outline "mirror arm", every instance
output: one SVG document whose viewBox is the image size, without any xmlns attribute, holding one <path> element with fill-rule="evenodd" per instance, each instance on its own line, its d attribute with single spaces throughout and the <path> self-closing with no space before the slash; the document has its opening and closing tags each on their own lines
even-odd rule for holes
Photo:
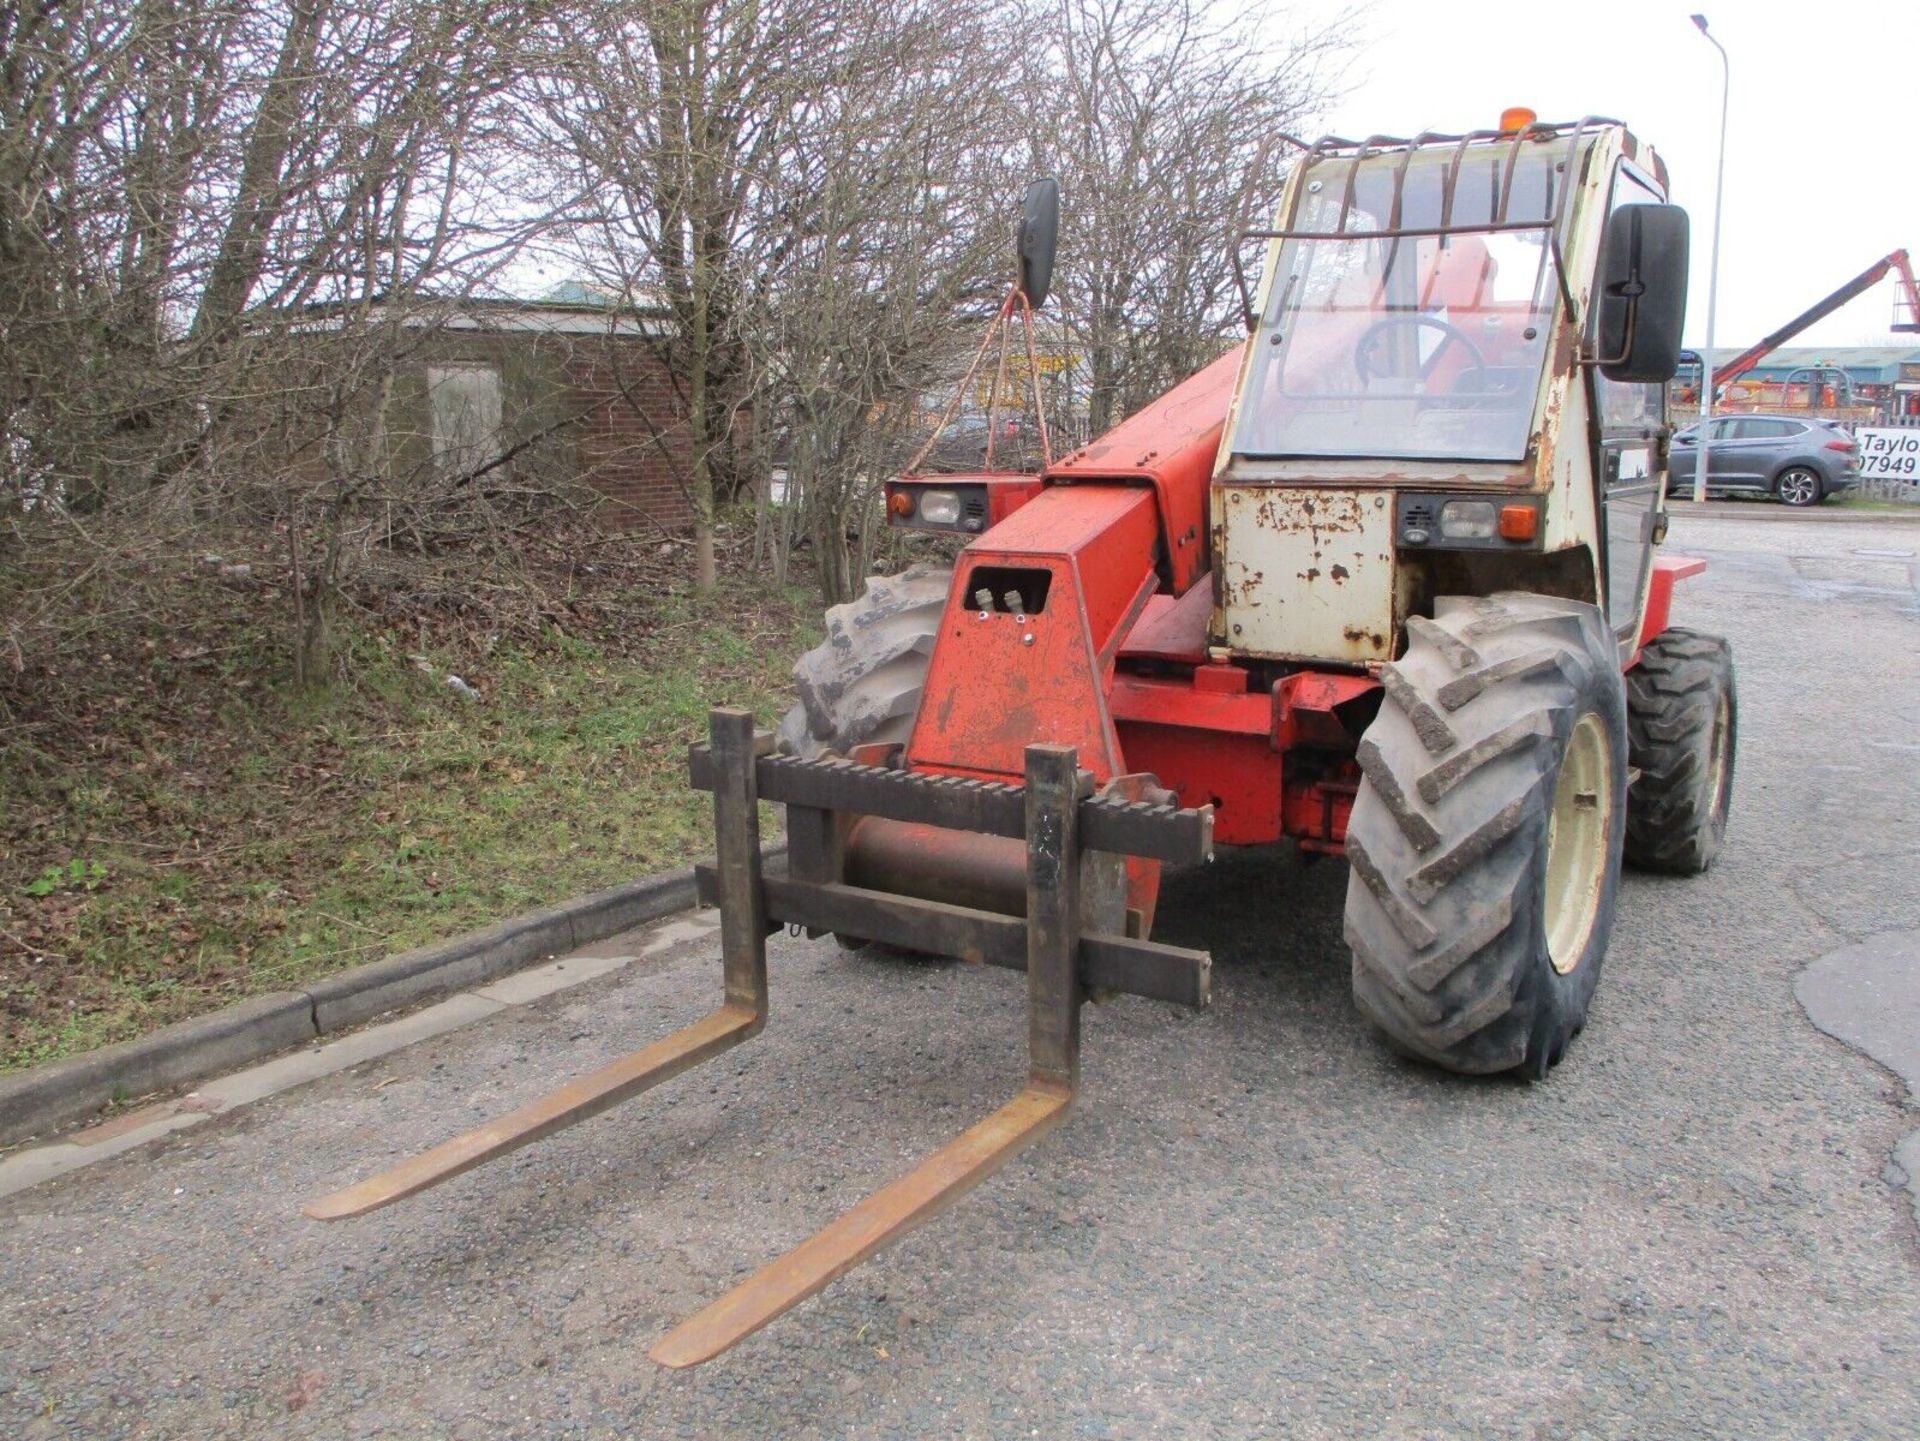
<svg viewBox="0 0 1920 1441">
<path fill-rule="evenodd" d="M 1252 232 L 1251 212 L 1256 184 L 1265 172 L 1269 158 L 1276 145 L 1285 144 L 1304 152 L 1311 148 L 1292 134 L 1282 133 L 1263 140 L 1242 186 L 1239 209 L 1239 225 L 1229 252 L 1229 258 L 1240 299 L 1243 322 L 1248 335 L 1252 335 L 1257 327 L 1254 299 L 1243 265 L 1242 252 Z"/>
<path fill-rule="evenodd" d="M 1584 333 L 1586 326 L 1574 299 L 1568 282 L 1557 233 L 1550 233 L 1549 241 L 1563 307 L 1568 320 L 1578 334 Z M 1638 311 L 1636 306 L 1631 310 L 1625 338 L 1625 348 L 1618 356 L 1607 357 L 1583 348 L 1575 355 L 1574 364 L 1584 367 L 1602 367 L 1624 363 L 1632 353 Z"/>
<path fill-rule="evenodd" d="M 1588 367 L 1602 367 L 1623 364 L 1632 356 L 1637 329 L 1638 309 L 1637 304 L 1630 309 L 1623 339 L 1623 348 L 1620 354 L 1610 357 L 1588 352 L 1576 356 L 1575 364 Z"/>
</svg>

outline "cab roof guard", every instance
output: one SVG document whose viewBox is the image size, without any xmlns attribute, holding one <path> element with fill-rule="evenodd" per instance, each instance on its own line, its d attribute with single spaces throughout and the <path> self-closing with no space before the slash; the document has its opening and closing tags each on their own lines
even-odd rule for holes
<svg viewBox="0 0 1920 1441">
<path fill-rule="evenodd" d="M 1241 225 L 1230 255 L 1249 333 L 1258 324 L 1240 253 L 1249 240 L 1381 239 L 1391 241 L 1468 232 L 1480 233 L 1546 230 L 1561 298 L 1570 321 L 1580 322 L 1566 277 L 1559 239 L 1573 185 L 1570 179 L 1555 194 L 1552 215 L 1515 222 L 1510 216 L 1514 175 L 1527 145 L 1565 140 L 1563 163 L 1570 178 L 1583 139 L 1605 128 L 1624 127 L 1622 121 L 1589 115 L 1573 122 L 1535 123 L 1513 131 L 1479 130 L 1458 134 L 1428 132 L 1409 138 L 1376 135 L 1360 141 L 1329 135 L 1310 145 L 1286 134 L 1278 138 L 1304 151 L 1300 164 L 1310 166 L 1325 160 L 1345 159 L 1348 163 L 1338 222 L 1332 230 L 1305 230 L 1289 225 L 1278 229 Z M 1495 207 L 1487 221 L 1457 222 L 1453 213 L 1459 176 L 1468 154 L 1476 147 L 1490 149 L 1504 145 L 1506 154 Z M 1414 154 L 1443 147 L 1454 148 L 1442 186 L 1440 223 L 1436 226 L 1403 225 L 1404 185 Z M 1386 225 L 1367 229 L 1350 229 L 1361 162 L 1398 153 L 1401 159 L 1393 171 L 1393 194 Z M 1302 191 L 1295 191 L 1289 223 L 1298 212 Z M 1264 154 L 1255 169 L 1264 168 Z"/>
</svg>

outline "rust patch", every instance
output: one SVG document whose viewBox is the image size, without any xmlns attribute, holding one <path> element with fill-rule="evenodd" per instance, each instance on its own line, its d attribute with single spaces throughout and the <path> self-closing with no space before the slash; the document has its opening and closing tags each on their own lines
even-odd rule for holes
<svg viewBox="0 0 1920 1441">
<path fill-rule="evenodd" d="M 1286 533 L 1307 533 L 1315 545 L 1321 544 L 1324 536 L 1360 532 L 1366 522 L 1361 498 L 1355 496 L 1282 489 L 1265 489 L 1260 492 L 1255 508 L 1256 521 L 1263 526 Z"/>
<path fill-rule="evenodd" d="M 1350 578 L 1350 571 L 1343 565 L 1336 563 L 1330 569 L 1330 578 L 1336 582 L 1342 582 Z"/>
</svg>

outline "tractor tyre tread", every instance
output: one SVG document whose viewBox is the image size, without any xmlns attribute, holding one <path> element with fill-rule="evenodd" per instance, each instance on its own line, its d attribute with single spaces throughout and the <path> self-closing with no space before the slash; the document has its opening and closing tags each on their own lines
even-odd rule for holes
<svg viewBox="0 0 1920 1441">
<path fill-rule="evenodd" d="M 906 741 L 920 704 L 933 645 L 952 581 L 950 569 L 918 564 L 895 576 L 870 577 L 861 596 L 826 611 L 826 639 L 795 662 L 793 673 L 798 700 L 779 725 L 781 749 L 809 760 L 830 752 L 843 755 L 858 744 Z"/>
<path fill-rule="evenodd" d="M 1638 868 L 1675 874 L 1700 874 L 1710 868 L 1723 842 L 1737 746 L 1737 709 L 1731 646 L 1724 639 L 1675 626 L 1648 643 L 1626 678 L 1630 764 L 1638 773 L 1629 792 L 1626 829 L 1626 859 Z M 1717 777 L 1711 759 L 1714 731 L 1723 695 L 1730 731 L 1724 776 Z"/>
<path fill-rule="evenodd" d="M 1585 1020 L 1611 921 L 1619 867 L 1620 826 L 1615 824 L 1597 918 L 1581 960 L 1564 976 L 1547 963 L 1545 933 L 1546 838 L 1564 749 L 1581 714 L 1600 712 L 1612 745 L 1616 817 L 1624 810 L 1626 773 L 1625 707 L 1616 646 L 1597 608 L 1520 592 L 1483 598 L 1441 598 L 1433 619 L 1408 628 L 1407 653 L 1386 670 L 1386 699 L 1358 749 L 1363 777 L 1345 842 L 1351 869 L 1345 919 L 1356 1005 L 1397 1050 L 1460 1073 L 1545 1075 Z"/>
</svg>

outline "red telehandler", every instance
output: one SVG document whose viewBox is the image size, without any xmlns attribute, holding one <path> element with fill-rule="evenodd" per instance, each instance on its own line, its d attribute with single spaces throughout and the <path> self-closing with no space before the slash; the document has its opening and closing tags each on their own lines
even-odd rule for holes
<svg viewBox="0 0 1920 1441">
<path fill-rule="evenodd" d="M 1452 1071 L 1546 1076 L 1585 1022 L 1611 928 L 1623 859 L 1669 872 L 1702 872 L 1721 846 L 1733 771 L 1736 719 L 1731 657 L 1723 640 L 1668 625 L 1673 586 L 1705 563 L 1661 554 L 1666 386 L 1678 362 L 1688 230 L 1657 157 L 1614 120 L 1542 125 L 1522 111 L 1491 132 L 1302 145 L 1273 226 L 1250 340 L 1105 435 L 1031 475 L 905 476 L 887 488 L 891 521 L 970 538 L 953 570 L 910 569 L 829 613 L 827 641 L 796 666 L 800 703 L 776 736 L 740 710 L 716 710 L 690 772 L 714 796 L 718 855 L 700 882 L 721 913 L 724 998 L 711 1016 L 504 1118 L 307 1208 L 326 1220 L 365 1213 L 604 1109 L 758 1033 L 769 1008 L 765 937 L 783 924 L 1026 971 L 1030 1071 L 1010 1102 L 660 1340 L 653 1359 L 680 1367 L 716 1356 L 949 1204 L 1063 1119 L 1077 1089 L 1081 1001 L 1119 991 L 1196 1007 L 1208 1002 L 1208 955 L 1150 940 L 1161 866 L 1206 861 L 1215 845 L 1286 841 L 1349 861 L 1345 927 L 1358 1009 L 1399 1049 Z M 1046 183 L 1030 194 L 1011 311 L 1044 301 L 1053 248 Z M 758 802 L 786 806 L 786 873 L 761 865 Z"/>
</svg>

